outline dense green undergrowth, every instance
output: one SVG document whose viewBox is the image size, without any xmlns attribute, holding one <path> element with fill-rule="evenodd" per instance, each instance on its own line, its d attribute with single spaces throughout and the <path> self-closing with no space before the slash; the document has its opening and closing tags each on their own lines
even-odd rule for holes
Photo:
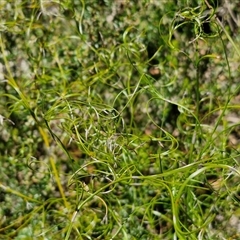
<svg viewBox="0 0 240 240">
<path fill-rule="evenodd" d="M 240 197 L 239 139 L 240 133 L 239 121 L 240 96 L 239 74 L 240 42 L 237 3 L 210 1 L 86 1 L 2 1 L 0 5 L 0 70 L 0 218 L 0 239 L 147 239 L 238 239 L 240 235 L 239 209 Z"/>
</svg>

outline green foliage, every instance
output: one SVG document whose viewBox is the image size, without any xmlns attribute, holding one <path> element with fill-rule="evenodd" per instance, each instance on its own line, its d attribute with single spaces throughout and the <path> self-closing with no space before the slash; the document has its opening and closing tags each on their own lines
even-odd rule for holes
<svg viewBox="0 0 240 240">
<path fill-rule="evenodd" d="M 0 5 L 0 86 L 0 182 L 0 239 L 142 239 L 236 239 L 239 235 L 239 182 L 240 178 L 239 157 L 239 70 L 239 32 L 231 27 L 239 24 L 234 16 L 240 14 L 227 4 L 227 20 L 221 14 L 222 4 L 215 1 L 102 1 L 41 1 L 3 1 Z"/>
</svg>

